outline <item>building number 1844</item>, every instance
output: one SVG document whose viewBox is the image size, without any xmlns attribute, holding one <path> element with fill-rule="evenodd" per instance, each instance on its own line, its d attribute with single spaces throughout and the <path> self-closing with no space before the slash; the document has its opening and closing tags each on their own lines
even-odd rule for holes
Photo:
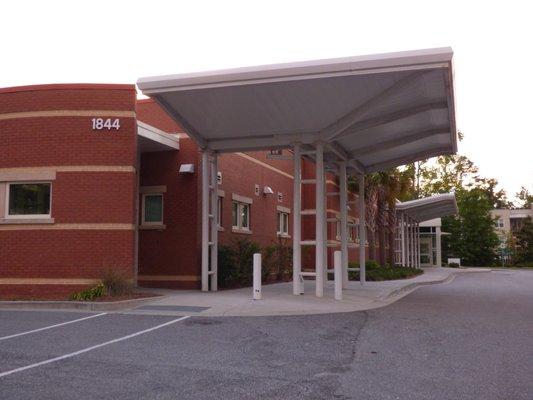
<svg viewBox="0 0 533 400">
<path fill-rule="evenodd" d="M 95 130 L 101 130 L 105 129 L 109 130 L 114 129 L 118 130 L 120 127 L 120 121 L 117 117 L 117 119 L 106 118 L 108 119 L 98 118 L 92 118 L 92 129 Z"/>
</svg>

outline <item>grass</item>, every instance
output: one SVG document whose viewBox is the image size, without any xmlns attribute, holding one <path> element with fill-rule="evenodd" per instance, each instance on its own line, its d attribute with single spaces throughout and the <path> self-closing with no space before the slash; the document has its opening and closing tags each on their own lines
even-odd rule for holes
<svg viewBox="0 0 533 400">
<path fill-rule="evenodd" d="M 376 262 L 372 260 L 366 261 L 366 281 L 382 281 L 404 279 L 411 278 L 422 274 L 423 270 L 415 268 L 398 266 L 388 266 L 390 265 L 381 266 Z M 359 280 L 359 271 L 349 271 L 349 280 Z M 350 268 L 357 268 L 359 267 L 358 263 L 350 263 Z"/>
</svg>

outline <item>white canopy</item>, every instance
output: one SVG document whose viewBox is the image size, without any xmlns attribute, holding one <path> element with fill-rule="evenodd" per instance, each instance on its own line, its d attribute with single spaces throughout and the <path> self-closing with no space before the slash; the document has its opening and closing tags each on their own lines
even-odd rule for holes
<svg viewBox="0 0 533 400">
<path fill-rule="evenodd" d="M 358 173 L 368 173 L 443 154 L 452 154 L 457 152 L 451 47 L 435 49 L 283 64 L 208 72 L 141 78 L 137 83 L 142 93 L 153 98 L 205 149 L 221 152 L 247 151 L 289 147 L 296 142 L 311 146 L 319 140 L 326 144 L 326 163 L 344 160 Z"/>
<path fill-rule="evenodd" d="M 447 193 L 443 194 L 439 194 L 432 196 L 399 203 L 395 206 L 397 211 L 405 213 L 417 222 L 425 221 L 436 218 L 457 214 L 458 210 L 455 195 L 454 193 Z"/>
</svg>

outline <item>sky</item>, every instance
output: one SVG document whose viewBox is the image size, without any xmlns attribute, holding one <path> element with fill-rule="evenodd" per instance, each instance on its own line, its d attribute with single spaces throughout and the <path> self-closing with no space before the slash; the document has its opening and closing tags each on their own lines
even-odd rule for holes
<svg viewBox="0 0 533 400">
<path fill-rule="evenodd" d="M 522 185 L 533 191 L 533 129 L 532 118 L 533 68 L 533 1 L 378 1 L 289 1 L 206 1 L 200 0 L 178 1 L 134 1 L 97 0 L 81 1 L 6 1 L 1 5 L 0 42 L 0 87 L 48 83 L 91 82 L 104 83 L 135 83 L 139 77 L 308 60 L 448 46 L 454 50 L 457 127 L 466 137 L 459 145 L 459 152 L 474 161 L 483 176 L 496 178 L 512 198 Z"/>
</svg>

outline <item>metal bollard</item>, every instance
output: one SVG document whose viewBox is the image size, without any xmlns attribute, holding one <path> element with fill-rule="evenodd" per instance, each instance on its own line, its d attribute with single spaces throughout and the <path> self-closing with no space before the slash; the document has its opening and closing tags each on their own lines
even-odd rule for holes
<svg viewBox="0 0 533 400">
<path fill-rule="evenodd" d="M 343 282 L 342 273 L 342 251 L 334 251 L 334 284 L 335 300 L 342 300 L 342 280 Z"/>
<path fill-rule="evenodd" d="M 256 252 L 253 256 L 253 300 L 262 300 L 261 283 L 261 254 Z"/>
</svg>

